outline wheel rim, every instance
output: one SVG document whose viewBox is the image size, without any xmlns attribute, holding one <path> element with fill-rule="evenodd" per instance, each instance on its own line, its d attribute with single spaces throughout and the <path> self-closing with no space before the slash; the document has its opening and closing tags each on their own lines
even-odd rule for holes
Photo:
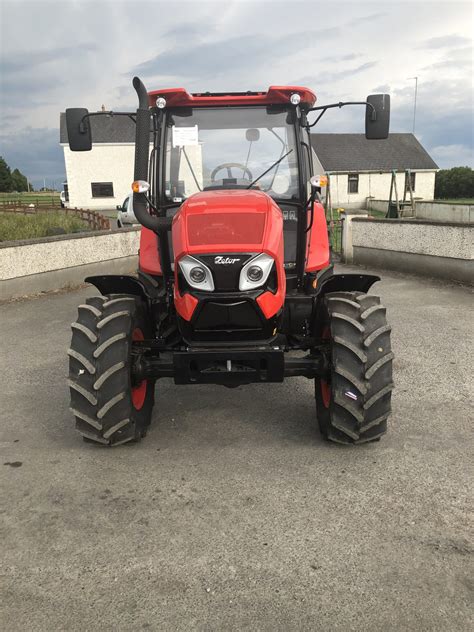
<svg viewBox="0 0 474 632">
<path fill-rule="evenodd" d="M 329 408 L 331 399 L 331 387 L 329 383 L 324 379 L 320 379 L 320 386 L 322 402 L 325 408 Z M 322 340 L 330 340 L 330 329 L 327 325 L 323 331 L 321 336 Z"/>
<path fill-rule="evenodd" d="M 140 410 L 143 406 L 145 401 L 147 389 L 147 380 L 143 379 L 138 385 L 132 386 L 131 393 L 132 404 L 136 410 Z M 132 333 L 132 341 L 141 341 L 145 339 L 142 330 L 139 328 L 135 328 Z"/>
</svg>

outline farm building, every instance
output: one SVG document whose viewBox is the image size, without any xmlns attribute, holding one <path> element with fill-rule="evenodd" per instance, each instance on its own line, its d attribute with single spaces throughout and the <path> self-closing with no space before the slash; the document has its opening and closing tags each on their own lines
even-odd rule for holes
<svg viewBox="0 0 474 632">
<path fill-rule="evenodd" d="M 438 167 L 413 134 L 409 133 L 393 133 L 385 140 L 367 140 L 364 134 L 351 134 L 317 133 L 312 135 L 312 145 L 324 172 L 329 172 L 331 176 L 331 196 L 333 206 L 357 209 L 367 208 L 367 199 L 389 200 L 392 171 L 397 170 L 397 193 L 403 198 L 404 189 L 408 184 L 406 170 L 410 170 L 411 182 L 414 198 L 432 200 L 434 196 L 435 178 Z"/>
<path fill-rule="evenodd" d="M 433 199 L 435 175 L 438 168 L 413 134 L 394 133 L 386 140 L 366 141 L 364 134 L 312 134 L 312 143 L 320 164 L 314 168 L 331 174 L 332 205 L 347 208 L 365 208 L 368 196 L 378 200 L 388 200 L 392 169 L 398 170 L 397 181 L 399 195 L 403 195 L 406 176 L 404 171 L 410 168 L 414 197 L 424 199 Z M 131 118 L 120 116 L 91 117 L 93 152 L 71 152 L 68 147 L 65 114 L 60 114 L 60 143 L 63 148 L 69 195 L 69 206 L 93 209 L 113 209 L 122 202 L 128 194 L 133 177 L 135 125 Z"/>
<path fill-rule="evenodd" d="M 130 193 L 133 176 L 135 131 L 135 124 L 130 118 L 122 116 L 106 116 L 90 117 L 90 121 L 93 141 L 93 149 L 89 152 L 71 152 L 68 143 L 65 114 L 61 112 L 60 119 L 60 143 L 63 148 L 69 197 L 69 207 L 75 207 L 93 209 L 113 209 L 124 201 L 125 197 Z"/>
</svg>

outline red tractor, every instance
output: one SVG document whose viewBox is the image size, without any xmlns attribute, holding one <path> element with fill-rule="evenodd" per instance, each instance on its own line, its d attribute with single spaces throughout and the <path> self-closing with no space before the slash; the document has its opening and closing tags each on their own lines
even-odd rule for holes
<svg viewBox="0 0 474 632">
<path fill-rule="evenodd" d="M 327 225 L 320 195 L 324 176 L 314 176 L 310 129 L 329 108 L 355 104 L 366 105 L 366 137 L 380 140 L 389 134 L 389 95 L 371 95 L 365 102 L 338 103 L 315 107 L 315 93 L 304 87 L 272 87 L 266 92 L 188 94 L 183 88 L 147 92 L 141 80 L 133 78 L 140 105 L 135 113 L 112 113 L 131 117 L 136 123 L 135 172 L 132 188 L 135 215 L 142 225 L 137 276 L 96 276 L 85 279 L 101 293 L 79 306 L 69 351 L 71 407 L 77 428 L 86 440 L 111 446 L 138 440 L 145 435 L 151 420 L 156 379 L 171 376 L 177 384 L 218 384 L 231 387 L 257 382 L 279 382 L 299 375 L 314 381 L 317 419 L 323 438 L 343 444 L 355 444 L 377 440 L 386 430 L 392 392 L 392 355 L 385 310 L 377 296 L 366 293 L 380 277 L 362 274 L 334 274 L 330 259 Z M 75 108 L 65 111 L 70 150 L 85 151 L 92 149 L 91 116 L 110 114 Z M 309 120 L 315 110 L 320 112 L 314 123 Z"/>
</svg>

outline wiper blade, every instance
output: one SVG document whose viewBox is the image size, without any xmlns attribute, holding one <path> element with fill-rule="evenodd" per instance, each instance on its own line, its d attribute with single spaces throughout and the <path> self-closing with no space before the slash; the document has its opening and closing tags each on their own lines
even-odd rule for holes
<svg viewBox="0 0 474 632">
<path fill-rule="evenodd" d="M 249 184 L 246 188 L 249 189 L 264 176 L 268 173 L 275 167 L 285 158 L 291 153 L 292 153 L 293 149 L 290 149 L 289 151 L 280 158 L 274 163 L 265 171 L 257 177 L 254 181 Z"/>
</svg>

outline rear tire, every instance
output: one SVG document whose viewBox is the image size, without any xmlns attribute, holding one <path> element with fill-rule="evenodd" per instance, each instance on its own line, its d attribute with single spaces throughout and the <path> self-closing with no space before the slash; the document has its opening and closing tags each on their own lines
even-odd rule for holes
<svg viewBox="0 0 474 632">
<path fill-rule="evenodd" d="M 379 297 L 358 292 L 337 292 L 327 294 L 323 300 L 319 314 L 317 336 L 329 345 L 328 357 L 330 366 L 327 380 L 317 379 L 315 383 L 317 418 L 322 436 L 328 440 L 345 444 L 358 444 L 377 440 L 387 431 L 387 420 L 391 411 L 392 373 L 393 354 L 391 350 L 390 335 L 391 328 L 387 325 L 385 307 L 381 305 Z"/>
<path fill-rule="evenodd" d="M 72 326 L 73 331 L 69 359 L 69 383 L 71 400 L 71 410 L 76 420 L 76 428 L 85 440 L 109 446 L 140 440 L 145 435 L 150 422 L 154 399 L 154 381 L 145 380 L 138 384 L 134 382 L 132 368 L 132 340 L 152 337 L 151 327 L 144 302 L 134 296 L 120 295 L 90 297 L 78 310 L 78 319 Z"/>
</svg>

